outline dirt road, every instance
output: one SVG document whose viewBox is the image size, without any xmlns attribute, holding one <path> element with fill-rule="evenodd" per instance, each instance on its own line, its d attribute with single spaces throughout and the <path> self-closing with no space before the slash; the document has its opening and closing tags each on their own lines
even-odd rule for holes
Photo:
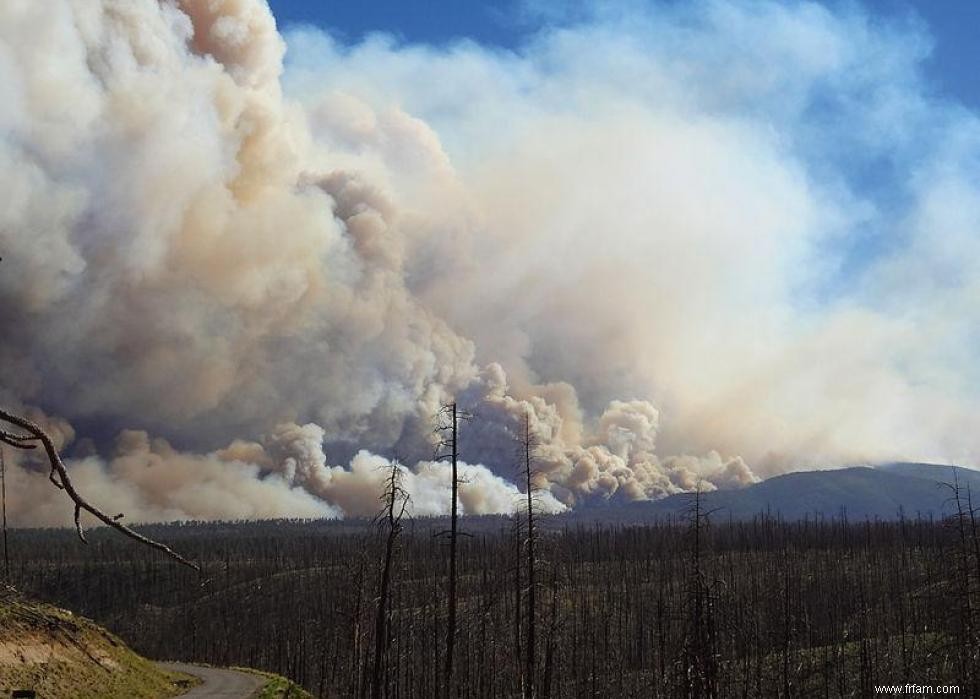
<svg viewBox="0 0 980 699">
<path fill-rule="evenodd" d="M 250 699 L 264 683 L 261 677 L 237 671 L 180 663 L 158 663 L 159 666 L 167 670 L 181 672 L 202 678 L 204 682 L 180 697 L 189 699 Z"/>
</svg>

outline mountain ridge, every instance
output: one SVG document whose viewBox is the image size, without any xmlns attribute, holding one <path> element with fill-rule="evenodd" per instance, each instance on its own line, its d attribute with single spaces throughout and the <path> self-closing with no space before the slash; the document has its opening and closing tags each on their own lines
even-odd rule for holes
<svg viewBox="0 0 980 699">
<path fill-rule="evenodd" d="M 872 466 L 852 466 L 839 469 L 795 472 L 779 475 L 740 489 L 710 491 L 701 493 L 701 507 L 714 512 L 716 517 L 742 520 L 765 514 L 792 520 L 819 518 L 877 519 L 890 520 L 919 517 L 940 519 L 954 512 L 951 486 L 957 478 L 961 486 L 975 492 L 980 502 L 980 471 L 955 466 L 914 462 L 894 462 Z M 656 501 L 628 502 L 611 500 L 580 507 L 564 517 L 618 523 L 640 523 L 682 518 L 693 503 L 693 493 L 681 493 Z"/>
</svg>

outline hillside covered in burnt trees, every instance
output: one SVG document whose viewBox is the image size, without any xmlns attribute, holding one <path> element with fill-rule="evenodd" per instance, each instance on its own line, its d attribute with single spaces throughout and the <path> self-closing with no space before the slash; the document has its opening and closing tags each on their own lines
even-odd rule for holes
<svg viewBox="0 0 980 699">
<path fill-rule="evenodd" d="M 762 516 L 746 521 L 715 521 L 702 509 L 689 509 L 685 521 L 641 526 L 564 525 L 543 518 L 536 529 L 535 584 L 529 585 L 526 530 L 520 518 L 493 517 L 464 519 L 459 544 L 458 617 L 450 696 L 622 697 L 734 697 L 869 696 L 875 684 L 958 684 L 964 696 L 977 696 L 980 668 L 980 534 L 964 491 L 958 515 L 944 520 L 902 519 L 896 521 L 780 520 Z M 102 530 L 90 532 L 91 546 L 83 547 L 61 530 L 21 530 L 11 533 L 12 576 L 16 586 L 102 622 L 146 655 L 228 665 L 249 665 L 288 675 L 319 696 L 435 697 L 447 695 L 445 657 L 447 540 L 440 536 L 444 519 L 405 520 L 391 548 L 389 584 L 384 596 L 378 592 L 390 530 L 367 521 L 279 521 L 149 526 L 145 532 L 173 543 L 204 566 L 202 576 Z"/>
</svg>

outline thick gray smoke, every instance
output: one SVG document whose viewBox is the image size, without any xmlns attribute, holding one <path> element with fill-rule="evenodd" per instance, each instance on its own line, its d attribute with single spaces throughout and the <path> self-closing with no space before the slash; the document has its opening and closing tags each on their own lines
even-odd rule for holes
<svg viewBox="0 0 980 699">
<path fill-rule="evenodd" d="M 980 449 L 961 429 L 975 396 L 948 396 L 946 376 L 909 330 L 939 292 L 899 283 L 908 260 L 896 256 L 878 265 L 863 297 L 802 317 L 790 299 L 829 263 L 814 252 L 868 211 L 852 194 L 811 177 L 798 154 L 753 118 L 732 108 L 739 95 L 795 124 L 805 106 L 766 102 L 781 79 L 734 65 L 727 84 L 697 82 L 720 64 L 707 47 L 718 23 L 734 34 L 768 27 L 806 40 L 760 47 L 759 62 L 789 51 L 787 71 L 806 63 L 805 81 L 848 72 L 865 57 L 846 54 L 856 26 L 811 8 L 798 12 L 762 5 L 753 13 L 714 3 L 701 30 L 652 51 L 613 18 L 540 36 L 522 55 L 502 55 L 464 43 L 443 53 L 372 39 L 350 50 L 311 30 L 289 37 L 297 64 L 283 77 L 284 40 L 263 0 L 53 0 L 0 4 L 0 399 L 11 405 L 39 406 L 62 436 L 78 486 L 134 519 L 342 516 L 374 513 L 386 458 L 401 457 L 416 513 L 444 513 L 448 504 L 448 466 L 432 462 L 431 423 L 441 404 L 455 397 L 477 417 L 463 432 L 466 513 L 503 512 L 514 507 L 514 440 L 527 413 L 534 428 L 543 505 L 554 512 L 590 496 L 653 498 L 697 487 L 736 487 L 789 467 L 893 456 L 975 459 Z M 10 483 L 19 524 L 65 522 L 69 516 L 32 463 L 20 455 Z M 875 37 L 869 73 L 839 87 L 847 95 L 876 80 L 901 82 L 909 69 L 886 38 Z M 960 205 L 957 171 L 907 227 L 943 227 L 948 195 Z M 836 51 L 837 63 L 810 65 L 810 49 Z M 908 297 L 905 321 L 879 302 Z M 967 289 L 943 289 L 962 311 Z M 941 366 L 957 365 L 943 345 Z"/>
</svg>

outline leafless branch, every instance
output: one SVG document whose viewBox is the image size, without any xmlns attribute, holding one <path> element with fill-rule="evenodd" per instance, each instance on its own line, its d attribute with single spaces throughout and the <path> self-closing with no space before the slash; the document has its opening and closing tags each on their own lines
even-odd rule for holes
<svg viewBox="0 0 980 699">
<path fill-rule="evenodd" d="M 148 538 L 119 522 L 122 515 L 110 516 L 91 504 L 77 492 L 69 476 L 66 468 L 50 436 L 37 424 L 30 420 L 0 408 L 0 420 L 23 430 L 27 434 L 15 434 L 5 431 L 0 431 L 0 441 L 19 449 L 34 449 L 38 442 L 45 451 L 51 467 L 49 479 L 54 485 L 65 491 L 74 504 L 74 520 L 77 533 L 82 543 L 87 543 L 80 519 L 82 511 L 88 512 L 105 525 L 140 543 L 160 551 L 178 562 L 200 572 L 200 567 L 195 563 L 185 558 L 164 544 Z"/>
</svg>

